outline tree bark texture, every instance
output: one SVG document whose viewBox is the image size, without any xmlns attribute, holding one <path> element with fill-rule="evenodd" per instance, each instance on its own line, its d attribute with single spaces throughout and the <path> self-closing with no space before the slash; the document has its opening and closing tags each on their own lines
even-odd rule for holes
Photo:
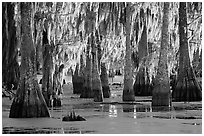
<svg viewBox="0 0 204 136">
<path fill-rule="evenodd" d="M 196 78 L 195 74 L 192 67 L 190 63 L 189 50 L 187 38 L 187 24 L 186 3 L 184 2 L 180 2 L 179 5 L 179 34 L 180 40 L 179 54 L 180 52 L 179 59 L 179 67 L 175 90 L 173 92 L 173 100 L 176 101 L 201 101 L 202 99 L 202 92 L 201 87 L 198 82 Z"/>
<path fill-rule="evenodd" d="M 22 44 L 21 48 L 22 56 L 20 71 L 20 84 L 17 90 L 17 93 L 15 97 L 11 106 L 9 118 L 20 118 L 41 117 L 50 117 L 49 111 L 43 96 L 41 92 L 37 81 L 36 60 L 36 56 L 35 47 L 32 38 L 30 24 L 31 26 L 31 5 L 30 1 L 25 3 L 21 3 L 21 9 L 22 25 L 23 23 L 22 30 Z"/>
<path fill-rule="evenodd" d="M 163 17 L 162 34 L 162 39 L 161 43 L 159 60 L 158 64 L 157 75 L 156 74 L 154 85 L 152 99 L 152 106 L 169 106 L 170 100 L 170 84 L 169 82 L 170 80 L 168 76 L 167 58 L 168 49 L 169 43 L 169 36 L 168 32 L 169 22 L 169 2 L 164 2 Z"/>
<path fill-rule="evenodd" d="M 79 82 L 79 63 L 77 63 L 75 69 L 74 74 L 72 76 L 73 92 L 73 94 L 80 94 L 80 90 L 78 89 L 80 89 Z"/>
<path fill-rule="evenodd" d="M 51 45 L 48 43 L 47 34 L 47 32 L 45 31 L 43 31 L 43 66 L 42 73 L 43 71 L 42 84 L 42 92 L 45 99 L 46 103 L 48 106 L 49 107 L 53 106 L 52 105 L 51 100 L 52 100 L 52 96 L 54 92 L 53 91 L 53 64 L 52 49 Z"/>
<path fill-rule="evenodd" d="M 83 66 L 84 68 L 83 61 L 83 57 L 81 54 L 80 59 L 80 66 L 78 62 L 75 69 L 74 75 L 72 75 L 73 90 L 73 94 L 81 94 L 82 90 L 83 90 L 84 78 L 84 70 Z"/>
<path fill-rule="evenodd" d="M 101 102 L 103 101 L 103 97 L 102 88 L 100 77 L 98 67 L 98 60 L 97 47 L 94 37 L 94 33 L 92 33 L 91 36 L 91 45 L 92 51 L 91 49 L 92 59 L 92 79 L 91 77 L 92 83 L 92 88 L 94 96 L 94 101 L 97 102 Z"/>
<path fill-rule="evenodd" d="M 14 16 L 14 10 L 15 6 L 14 3 L 7 2 L 3 2 L 2 5 L 2 80 L 4 84 L 8 90 L 12 89 L 12 84 L 14 85 L 14 89 L 18 89 L 17 88 L 19 81 L 20 73 L 19 66 L 17 60 L 18 53 L 17 46 L 17 39 L 15 23 Z"/>
<path fill-rule="evenodd" d="M 55 65 L 55 71 L 53 77 L 53 91 L 54 89 L 53 93 L 54 91 L 53 98 L 53 107 L 58 107 L 62 106 L 61 97 L 61 96 L 63 93 L 63 81 L 64 77 L 63 79 L 64 74 L 63 69 L 64 71 L 64 64 L 61 64 L 59 67 L 56 63 Z"/>
<path fill-rule="evenodd" d="M 86 66 L 84 72 L 84 80 L 83 89 L 81 93 L 80 98 L 93 98 L 92 82 L 91 78 L 92 76 L 92 63 L 91 59 L 90 50 L 91 40 L 89 36 L 86 52 Z"/>
<path fill-rule="evenodd" d="M 202 50 L 199 55 L 199 50 L 197 47 L 196 51 L 194 51 L 193 57 L 192 66 L 194 70 L 196 77 L 202 77 Z"/>
<path fill-rule="evenodd" d="M 105 98 L 109 98 L 110 96 L 110 89 L 108 79 L 107 69 L 106 68 L 105 63 L 101 63 L 102 53 L 101 46 L 102 36 L 99 37 L 98 31 L 96 31 L 96 36 L 97 50 L 98 56 L 97 54 L 98 58 L 98 65 L 99 73 L 101 73 L 100 76 L 101 83 L 102 87 L 103 97 Z"/>
<path fill-rule="evenodd" d="M 126 30 L 126 53 L 125 58 L 124 75 L 124 84 L 122 100 L 125 101 L 135 101 L 135 99 L 133 87 L 133 83 L 132 66 L 131 54 L 132 50 L 130 40 L 130 28 L 131 24 L 130 19 L 130 4 L 128 1 L 126 8 L 126 22 L 125 26 Z"/>
<path fill-rule="evenodd" d="M 133 88 L 134 90 L 135 96 L 148 96 L 152 95 L 152 93 L 150 81 L 148 73 L 148 68 L 145 66 L 141 66 L 140 68 L 139 66 L 139 71 L 137 73 Z M 143 30 L 140 41 L 139 40 L 138 47 L 138 55 L 139 63 L 143 63 L 141 62 L 144 61 L 144 56 L 145 58 L 148 54 L 148 48 L 147 31 L 146 22 L 146 18 L 143 12 L 142 16 L 143 14 L 142 18 L 144 27 Z"/>
<path fill-rule="evenodd" d="M 110 89 L 108 79 L 107 69 L 106 68 L 105 63 L 102 63 L 101 66 L 101 73 L 100 77 L 101 81 L 103 94 L 104 98 L 109 98 L 110 96 Z"/>
</svg>

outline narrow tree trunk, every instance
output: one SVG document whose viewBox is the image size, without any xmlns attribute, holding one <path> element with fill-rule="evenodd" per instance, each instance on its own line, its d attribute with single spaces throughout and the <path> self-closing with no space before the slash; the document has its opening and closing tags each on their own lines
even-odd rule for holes
<svg viewBox="0 0 204 136">
<path fill-rule="evenodd" d="M 93 98 L 92 82 L 91 78 L 92 76 L 92 64 L 90 52 L 90 46 L 91 42 L 90 42 L 91 40 L 89 36 L 86 52 L 86 66 L 84 72 L 85 70 L 84 80 L 83 89 L 81 93 L 80 98 Z"/>
<path fill-rule="evenodd" d="M 64 68 L 64 64 L 61 64 L 58 69 L 58 65 L 55 65 L 55 70 L 53 78 L 55 81 L 55 85 L 53 97 L 53 107 L 58 107 L 62 106 L 61 97 L 61 96 L 63 93 L 63 86 L 64 72 L 63 73 Z"/>
<path fill-rule="evenodd" d="M 202 95 L 201 88 L 199 85 L 192 67 L 190 63 L 189 53 L 187 37 L 187 26 L 186 3 L 184 2 L 180 2 L 179 13 L 179 29 L 180 43 L 179 52 L 180 54 L 179 59 L 179 63 L 178 78 L 177 78 L 175 90 L 173 92 L 173 99 L 176 101 L 201 101 L 202 99 Z"/>
<path fill-rule="evenodd" d="M 110 89 L 108 79 L 107 69 L 106 68 L 105 63 L 102 63 L 101 66 L 101 73 L 100 77 L 101 81 L 103 94 L 104 98 L 109 98 L 110 96 Z"/>
<path fill-rule="evenodd" d="M 80 62 L 79 75 L 78 73 L 79 79 L 78 78 L 79 82 L 78 84 L 79 86 L 79 91 L 80 95 L 83 89 L 84 89 L 83 86 L 85 81 L 84 74 L 84 68 L 85 70 L 84 66 L 85 68 L 84 61 L 83 57 L 84 59 L 83 55 L 85 54 L 81 54 L 80 57 Z"/>
<path fill-rule="evenodd" d="M 37 30 L 36 43 L 36 56 L 37 68 L 37 72 L 40 72 L 40 67 L 42 66 L 43 58 L 42 51 L 43 37 L 43 31 L 41 30 Z M 40 24 L 42 27 L 42 24 L 40 21 L 41 24 Z M 38 29 L 37 27 L 36 29 Z"/>
<path fill-rule="evenodd" d="M 162 38 L 160 50 L 160 54 L 159 61 L 158 65 L 157 74 L 155 78 L 154 86 L 153 90 L 152 101 L 152 106 L 169 106 L 170 98 L 169 96 L 170 92 L 170 87 L 168 73 L 167 61 L 167 57 L 169 42 L 169 36 L 168 32 L 169 22 L 169 2 L 164 2 L 163 17 L 162 34 Z"/>
<path fill-rule="evenodd" d="M 14 3 L 7 2 L 3 2 L 2 5 L 2 80 L 4 85 L 6 85 L 6 87 L 8 90 L 12 89 L 12 84 L 14 85 L 14 89 L 18 89 L 17 88 L 19 81 L 20 72 L 19 71 L 19 66 L 17 60 L 18 55 L 17 48 L 17 39 L 15 23 L 14 16 L 15 12 L 14 10 L 15 6 Z"/>
<path fill-rule="evenodd" d="M 84 72 L 83 66 L 84 68 L 83 61 L 83 57 L 81 54 L 80 59 L 80 67 L 78 62 L 75 69 L 74 75 L 72 75 L 73 90 L 73 94 L 81 94 L 83 89 L 84 79 L 83 75 L 84 77 L 83 70 Z"/>
<path fill-rule="evenodd" d="M 22 25 L 23 23 L 22 30 L 22 44 L 21 49 L 22 55 L 20 73 L 20 84 L 18 88 L 17 93 L 15 97 L 11 106 L 9 118 L 18 118 L 39 117 L 50 117 L 48 108 L 47 107 L 46 103 L 43 96 L 41 92 L 37 81 L 36 60 L 36 55 L 31 33 L 31 26 L 30 28 L 31 22 L 31 3 L 27 2 L 28 3 L 21 3 L 21 9 Z"/>
<path fill-rule="evenodd" d="M 147 67 L 142 65 L 139 70 L 136 76 L 136 79 L 133 87 L 136 96 L 147 96 L 151 95 L 151 86 L 149 81 L 150 81 L 148 73 L 148 69 Z M 144 57 L 145 57 L 149 54 L 148 51 L 148 46 L 147 33 L 147 29 L 146 18 L 145 14 L 143 10 L 141 10 L 141 19 L 143 20 L 144 26 L 140 41 L 139 40 L 138 47 L 138 55 L 139 63 L 143 63 L 141 62 L 144 61 Z"/>
<path fill-rule="evenodd" d="M 110 89 L 108 79 L 107 69 L 106 68 L 105 63 L 101 63 L 102 54 L 101 47 L 102 36 L 99 37 L 99 34 L 97 30 L 96 32 L 96 38 L 97 50 L 98 56 L 97 54 L 98 58 L 98 66 L 99 72 L 100 74 L 101 72 L 100 77 L 102 88 L 102 90 L 104 98 L 109 98 L 110 96 Z"/>
<path fill-rule="evenodd" d="M 92 65 L 93 63 L 92 67 L 93 65 L 92 70 L 92 88 L 94 95 L 94 101 L 97 102 L 101 102 L 103 101 L 103 97 L 102 88 L 101 82 L 98 69 L 98 58 L 96 44 L 94 41 L 94 37 L 93 34 L 94 36 L 93 32 L 91 35 L 91 39 L 92 55 Z"/>
<path fill-rule="evenodd" d="M 125 58 L 124 75 L 124 82 L 123 95 L 122 97 L 123 101 L 135 101 L 135 98 L 133 88 L 133 81 L 132 77 L 133 79 L 132 70 L 132 64 L 131 55 L 132 51 L 131 46 L 132 48 L 130 41 L 130 28 L 131 24 L 130 19 L 130 4 L 128 1 L 126 8 L 126 26 L 125 24 L 126 30 L 126 53 Z"/>
<path fill-rule="evenodd" d="M 75 69 L 74 74 L 72 76 L 73 92 L 73 94 L 80 94 L 80 89 L 81 85 L 80 87 L 79 73 L 79 63 L 77 63 Z"/>
<path fill-rule="evenodd" d="M 43 71 L 42 84 L 42 92 L 46 102 L 48 106 L 49 107 L 53 106 L 52 105 L 51 101 L 53 93 L 53 77 L 52 79 L 53 74 L 53 70 L 52 49 L 51 45 L 49 45 L 47 36 L 48 36 L 46 31 L 43 31 L 43 66 L 42 73 Z"/>
<path fill-rule="evenodd" d="M 149 80 L 148 69 L 147 67 L 142 65 L 143 66 L 139 67 L 139 70 L 136 76 L 135 82 L 133 87 L 135 95 L 136 96 L 150 96 L 152 94 L 150 84 Z M 146 18 L 144 14 L 144 12 L 143 10 L 141 11 L 143 16 L 142 17 L 144 25 L 143 31 L 141 37 L 141 38 L 138 45 L 138 53 L 139 63 L 142 63 L 143 59 L 148 55 L 148 48 L 147 31 L 146 22 Z"/>
</svg>

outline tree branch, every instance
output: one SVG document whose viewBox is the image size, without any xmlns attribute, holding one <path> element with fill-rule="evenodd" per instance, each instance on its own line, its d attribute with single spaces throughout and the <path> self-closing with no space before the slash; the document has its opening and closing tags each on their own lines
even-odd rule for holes
<svg viewBox="0 0 204 136">
<path fill-rule="evenodd" d="M 192 24 L 193 22 L 202 17 L 202 15 L 199 16 L 195 18 L 189 23 L 186 25 L 188 26 Z"/>
</svg>

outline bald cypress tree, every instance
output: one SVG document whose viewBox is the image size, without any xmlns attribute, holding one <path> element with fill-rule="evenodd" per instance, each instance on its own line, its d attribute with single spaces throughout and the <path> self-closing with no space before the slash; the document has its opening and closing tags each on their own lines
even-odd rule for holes
<svg viewBox="0 0 204 136">
<path fill-rule="evenodd" d="M 31 20 L 31 11 L 32 7 L 30 2 L 25 2 L 27 3 L 21 3 L 21 7 L 22 27 L 22 40 L 21 51 L 22 55 L 20 71 L 20 83 L 18 87 L 16 96 L 15 97 L 11 106 L 9 118 L 20 118 L 41 117 L 50 117 L 49 111 L 41 91 L 40 90 L 37 80 L 36 58 L 36 52 L 34 44 L 32 39 Z"/>
<path fill-rule="evenodd" d="M 179 44 L 179 64 L 178 75 L 176 83 L 175 89 L 173 92 L 173 99 L 176 101 L 200 101 L 202 100 L 202 96 L 201 87 L 198 82 L 196 78 L 195 74 L 192 67 L 190 63 L 189 50 L 187 38 L 187 16 L 186 11 L 187 9 L 186 2 L 180 2 L 179 5 L 179 39 L 180 37 Z"/>
<path fill-rule="evenodd" d="M 169 36 L 168 32 L 169 22 L 169 2 L 164 2 L 163 15 L 162 35 L 162 39 L 161 43 L 159 60 L 158 65 L 157 74 L 155 78 L 153 91 L 152 94 L 152 106 L 169 106 L 170 98 L 169 100 L 170 90 L 170 86 L 168 74 L 167 59 L 168 48 L 169 44 Z"/>
</svg>

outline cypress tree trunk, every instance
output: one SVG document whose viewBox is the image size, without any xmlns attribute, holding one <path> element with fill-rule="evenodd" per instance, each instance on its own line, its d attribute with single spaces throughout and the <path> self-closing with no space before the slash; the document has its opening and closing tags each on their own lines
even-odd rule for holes
<svg viewBox="0 0 204 136">
<path fill-rule="evenodd" d="M 97 102 L 101 102 L 103 101 L 103 97 L 102 88 L 101 82 L 98 69 L 98 58 L 96 44 L 94 41 L 94 36 L 92 35 L 94 35 L 92 32 L 91 37 L 91 41 L 92 53 L 91 51 L 92 55 L 92 65 L 93 63 L 92 67 L 93 65 L 92 70 L 92 88 L 94 96 L 94 101 Z"/>
<path fill-rule="evenodd" d="M 180 2 L 179 5 L 180 5 L 179 10 L 179 27 L 180 45 L 179 50 L 180 54 L 179 59 L 179 67 L 175 90 L 173 92 L 173 100 L 178 101 L 201 101 L 202 99 L 202 94 L 200 85 L 199 85 L 192 67 L 190 63 L 189 53 L 187 37 L 187 24 L 186 3 L 184 2 Z"/>
<path fill-rule="evenodd" d="M 102 62 L 101 67 L 101 73 L 100 77 L 101 81 L 103 94 L 104 98 L 109 98 L 110 96 L 110 89 L 108 81 L 108 77 L 107 70 L 104 62 L 103 64 Z"/>
<path fill-rule="evenodd" d="M 102 36 L 99 37 L 99 35 L 98 31 L 94 32 L 96 33 L 96 38 L 97 50 L 98 56 L 97 54 L 98 58 L 98 65 L 99 73 L 101 73 L 100 77 L 102 88 L 102 90 L 104 98 L 109 98 L 110 96 L 110 89 L 108 79 L 107 69 L 106 68 L 105 63 L 101 63 L 102 54 L 101 47 Z"/>
<path fill-rule="evenodd" d="M 17 88 L 19 81 L 20 74 L 19 70 L 19 66 L 17 60 L 18 53 L 17 50 L 17 39 L 15 23 L 14 16 L 14 7 L 15 7 L 14 3 L 7 2 L 3 2 L 2 5 L 2 80 L 4 84 L 8 90 L 12 89 L 12 84 L 14 85 L 14 89 L 18 89 Z"/>
<path fill-rule="evenodd" d="M 152 106 L 169 106 L 169 98 L 170 87 L 168 73 L 167 61 L 167 57 L 169 42 L 168 28 L 169 24 L 169 2 L 164 2 L 163 17 L 162 34 L 162 38 L 160 50 L 160 55 L 158 64 L 157 75 L 156 74 L 154 85 L 152 99 Z"/>
<path fill-rule="evenodd" d="M 125 24 L 126 31 L 126 53 L 125 58 L 124 75 L 124 84 L 122 100 L 125 101 L 134 101 L 135 99 L 133 88 L 132 70 L 132 66 L 131 53 L 132 51 L 131 46 L 132 48 L 130 41 L 130 28 L 131 24 L 130 19 L 130 4 L 128 1 L 126 8 L 126 26 Z"/>
<path fill-rule="evenodd" d="M 78 73 L 79 79 L 78 78 L 79 82 L 78 84 L 79 86 L 79 92 L 81 95 L 82 90 L 84 89 L 83 86 L 85 81 L 84 76 L 84 66 L 85 68 L 84 64 L 83 55 L 82 53 L 80 56 L 80 62 L 79 75 Z"/>
<path fill-rule="evenodd" d="M 45 99 L 46 103 L 48 106 L 49 107 L 53 106 L 52 105 L 51 100 L 52 100 L 53 90 L 53 77 L 52 79 L 53 73 L 53 64 L 52 49 L 51 45 L 49 45 L 47 37 L 47 32 L 45 31 L 43 31 L 43 68 L 42 72 L 43 70 L 42 85 L 42 92 Z"/>
<path fill-rule="evenodd" d="M 73 90 L 73 94 L 81 94 L 83 89 L 84 79 L 83 75 L 84 76 L 83 72 L 84 70 L 83 66 L 84 68 L 83 61 L 83 57 L 81 54 L 80 59 L 80 67 L 78 63 L 77 64 L 75 70 L 74 75 L 72 75 Z"/>
<path fill-rule="evenodd" d="M 136 96 L 150 96 L 152 94 L 150 86 L 149 78 L 148 71 L 147 67 L 142 65 L 139 69 L 139 70 L 136 76 L 135 82 L 133 87 L 135 95 Z M 140 41 L 139 40 L 138 47 L 138 51 L 139 63 L 140 63 L 145 60 L 143 60 L 148 54 L 148 48 L 147 31 L 146 22 L 146 18 L 144 14 L 145 14 L 143 10 L 140 11 L 142 17 L 140 18 L 143 20 L 144 26 Z"/>
<path fill-rule="evenodd" d="M 58 67 L 57 63 L 55 66 L 55 71 L 53 77 L 54 82 L 53 86 L 54 90 L 53 99 L 53 107 L 58 107 L 62 106 L 61 97 L 61 96 L 63 93 L 63 81 L 64 77 L 63 79 L 64 74 L 63 70 L 64 68 L 64 64 L 62 64 Z"/>
<path fill-rule="evenodd" d="M 91 78 L 92 76 L 92 64 L 90 52 L 90 45 L 91 41 L 90 43 L 91 40 L 89 36 L 86 52 L 86 66 L 84 72 L 85 70 L 84 74 L 85 72 L 84 76 L 84 80 L 83 89 L 81 93 L 80 98 L 93 98 L 92 82 Z"/>
<path fill-rule="evenodd" d="M 47 107 L 46 103 L 43 96 L 41 92 L 37 81 L 36 60 L 36 56 L 35 47 L 33 43 L 31 32 L 31 26 L 30 28 L 31 22 L 31 5 L 31 2 L 21 3 L 21 9 L 22 25 L 23 23 L 22 30 L 22 42 L 21 49 L 22 55 L 20 71 L 20 84 L 17 90 L 17 93 L 15 97 L 11 106 L 9 118 L 19 118 L 38 117 L 50 117 L 48 108 Z"/>
<path fill-rule="evenodd" d="M 79 89 L 80 88 L 79 83 L 79 74 L 78 73 L 79 69 L 79 65 L 77 62 L 74 73 L 72 76 L 73 92 L 73 94 L 80 94 Z"/>
</svg>

